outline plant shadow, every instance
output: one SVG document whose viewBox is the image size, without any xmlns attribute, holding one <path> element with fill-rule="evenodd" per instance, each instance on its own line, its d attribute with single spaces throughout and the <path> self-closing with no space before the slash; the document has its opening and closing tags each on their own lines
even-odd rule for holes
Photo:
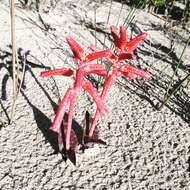
<svg viewBox="0 0 190 190">
<path fill-rule="evenodd" d="M 57 103 L 55 103 L 52 99 L 49 94 L 40 82 L 33 71 L 34 68 L 45 69 L 50 69 L 50 67 L 45 66 L 42 62 L 36 59 L 35 63 L 32 62 L 28 60 L 28 56 L 32 56 L 30 52 L 31 51 L 24 51 L 23 49 L 19 48 L 17 54 L 18 52 L 18 60 L 20 68 L 19 69 L 20 72 L 24 72 L 23 77 L 23 79 L 19 81 L 19 85 L 21 86 L 20 91 L 20 93 L 24 98 L 29 106 L 32 108 L 33 112 L 34 118 L 39 129 L 41 131 L 45 138 L 46 142 L 48 142 L 51 146 L 54 151 L 53 154 L 56 154 L 61 153 L 63 160 L 69 159 L 73 164 L 76 164 L 76 157 L 75 152 L 74 150 L 68 151 L 64 151 L 64 150 L 60 152 L 58 145 L 57 138 L 57 134 L 49 129 L 52 123 L 50 119 L 30 101 L 28 96 L 26 95 L 25 91 L 27 88 L 27 83 L 25 80 L 25 76 L 29 74 L 34 80 L 36 84 L 44 94 L 47 98 L 51 105 L 55 113 L 57 109 Z M 0 101 L 0 105 L 6 116 L 8 121 L 10 121 L 10 119 L 7 111 L 5 107 L 4 106 L 3 101 L 7 101 L 7 90 L 8 80 L 12 80 L 12 59 L 11 46 L 8 46 L 9 50 L 4 51 L 0 49 L 0 70 L 3 69 L 5 74 L 2 78 L 2 85 L 1 87 L 2 91 L 0 95 L 1 97 Z M 79 144 L 83 144 L 83 128 L 74 119 L 72 122 L 72 131 L 75 133 L 72 135 L 76 136 L 78 145 Z M 56 84 L 55 80 L 52 81 L 55 83 L 51 84 L 55 89 Z M 67 122 L 68 115 L 66 113 L 64 119 Z M 60 97 L 58 97 L 59 102 L 60 101 Z M 58 86 L 56 89 L 58 90 Z"/>
<path fill-rule="evenodd" d="M 190 69 L 189 65 L 182 64 L 178 65 L 180 59 L 177 55 L 174 46 L 174 41 L 171 37 L 170 42 L 170 48 L 161 43 L 153 42 L 148 38 L 146 38 L 139 48 L 134 52 L 137 57 L 137 67 L 151 73 L 150 71 L 153 71 L 152 80 L 146 82 L 138 80 L 133 80 L 130 82 L 127 78 L 122 78 L 122 80 L 117 80 L 117 84 L 121 86 L 125 89 L 145 100 L 156 110 L 158 110 L 161 103 L 163 102 L 164 96 L 168 88 L 168 86 L 172 78 L 172 75 L 177 69 L 177 72 L 175 74 L 175 80 L 169 91 L 170 93 L 175 87 L 182 79 L 181 73 L 189 73 Z M 176 93 L 165 106 L 169 108 L 173 112 L 181 117 L 185 122 L 190 123 L 190 97 L 186 87 Z M 136 25 L 138 24 L 131 22 L 128 29 L 131 32 L 130 37 L 138 35 L 142 32 L 141 28 Z M 101 30 L 97 29 L 91 25 L 87 24 L 85 26 L 90 29 L 102 34 L 108 39 L 112 41 L 109 34 L 105 31 L 102 31 L 104 27 L 101 27 Z M 155 63 L 159 63 L 162 62 L 165 68 L 171 68 L 172 74 L 168 74 L 166 69 L 162 70 L 158 69 Z M 107 48 L 106 44 L 98 37 L 98 35 L 95 36 L 93 31 L 90 32 L 103 47 Z M 143 57 L 151 57 L 152 60 L 148 60 Z M 181 42 L 185 42 L 183 38 L 181 38 Z M 140 54 L 143 55 L 145 56 L 140 56 Z M 155 91 L 158 92 L 160 93 L 155 93 Z"/>
<path fill-rule="evenodd" d="M 33 68 L 46 69 L 50 69 L 50 67 L 48 67 L 42 64 L 37 64 L 32 62 L 28 60 L 28 57 L 32 55 L 31 54 L 29 50 L 26 51 L 21 48 L 18 48 L 17 52 L 18 60 L 18 68 L 16 68 L 17 75 L 19 75 L 20 72 L 22 75 L 23 76 L 18 76 L 18 86 L 22 82 L 21 87 L 21 89 L 25 90 L 26 89 L 25 78 L 26 73 L 29 72 L 33 74 L 32 70 Z M 13 75 L 12 70 L 12 46 L 10 45 L 8 45 L 8 50 L 1 50 L 0 48 L 0 70 L 3 69 L 7 70 L 6 71 L 6 73 L 4 76 L 2 80 L 1 93 L 1 99 L 3 100 L 7 100 L 7 92 L 6 87 L 7 89 L 7 83 L 10 78 L 11 80 Z M 20 80 L 22 79 L 22 81 Z"/>
<path fill-rule="evenodd" d="M 55 151 L 51 154 L 56 154 L 60 153 L 61 154 L 64 161 L 66 161 L 68 158 L 75 166 L 76 164 L 76 157 L 75 152 L 74 150 L 66 151 L 65 150 L 61 151 L 60 151 L 57 138 L 58 137 L 57 133 L 54 132 L 49 129 L 52 124 L 52 121 L 41 111 L 33 104 L 32 104 L 24 93 L 22 93 L 23 96 L 27 102 L 30 107 L 32 108 L 34 117 L 35 120 L 39 130 L 40 130 L 45 138 L 45 142 L 50 144 L 52 148 Z M 83 133 L 82 127 L 74 120 L 72 122 L 72 129 L 74 132 L 77 138 L 79 143 L 82 143 L 82 139 Z M 65 141 L 64 137 L 63 136 L 63 141 Z M 66 116 L 67 118 L 67 113 Z M 55 107 L 54 109 L 56 109 Z"/>
<path fill-rule="evenodd" d="M 140 69 L 146 65 L 148 71 L 151 70 L 157 74 L 153 76 L 152 80 L 146 82 L 137 80 L 132 82 L 133 88 L 129 87 L 131 86 L 126 84 L 129 83 L 126 79 L 125 88 L 130 90 L 141 98 L 149 102 L 154 109 L 157 110 L 159 109 L 161 103 L 163 102 L 164 96 L 168 89 L 168 86 L 172 78 L 173 73 L 177 70 L 177 71 L 174 75 L 176 79 L 174 80 L 172 85 L 170 89 L 169 88 L 169 93 L 171 93 L 181 81 L 182 79 L 181 73 L 185 73 L 182 75 L 185 75 L 190 72 L 190 69 L 188 65 L 184 65 L 182 64 L 178 65 L 180 59 L 177 55 L 173 46 L 169 48 L 162 44 L 158 43 L 152 43 L 149 39 L 145 39 L 142 45 L 147 47 L 145 48 L 138 48 L 137 51 L 143 55 L 151 57 L 155 62 L 151 64 L 146 61 L 144 57 L 139 57 L 137 56 L 139 60 L 143 63 L 143 66 L 138 62 L 138 66 Z M 188 85 L 185 87 L 179 90 L 174 94 L 170 100 L 165 106 L 173 112 L 181 117 L 185 122 L 190 123 L 190 97 L 188 93 Z M 165 70 L 160 71 L 159 69 L 154 66 L 156 62 L 160 62 L 160 61 L 164 63 L 168 67 L 172 69 L 171 75 Z M 131 28 L 131 32 L 137 35 L 142 32 L 137 25 L 133 23 Z M 161 93 L 155 93 L 155 91 L 159 92 Z M 136 88 L 134 91 L 134 87 Z"/>
<path fill-rule="evenodd" d="M 66 151 L 64 146 L 61 151 L 57 141 L 58 135 L 49 129 L 52 124 L 52 121 L 33 103 L 29 99 L 25 91 L 27 88 L 27 83 L 24 78 L 29 75 L 34 79 L 35 83 L 40 89 L 46 97 L 50 103 L 55 114 L 58 106 L 53 100 L 49 94 L 41 83 L 38 78 L 33 71 L 34 68 L 41 69 L 50 69 L 50 67 L 45 66 L 41 61 L 34 57 L 35 59 L 35 63 L 28 60 L 32 55 L 30 51 L 24 51 L 23 49 L 19 48 L 17 52 L 18 55 L 19 71 L 22 75 L 22 80 L 19 79 L 20 93 L 24 98 L 28 105 L 32 108 L 34 117 L 38 128 L 41 132 L 45 138 L 45 142 L 50 144 L 53 150 L 54 150 L 52 154 L 56 154 L 60 153 L 65 161 L 68 159 L 76 166 L 76 151 L 79 147 L 82 152 L 89 147 L 88 143 L 97 143 L 104 144 L 106 143 L 98 138 L 98 132 L 97 130 L 93 139 L 87 139 L 87 132 L 90 125 L 89 120 L 89 114 L 86 114 L 83 122 L 86 127 L 82 127 L 76 120 L 72 119 L 72 128 L 71 139 L 74 143 L 69 151 Z M 7 111 L 3 104 L 3 101 L 7 101 L 7 90 L 8 80 L 12 80 L 12 49 L 9 44 L 8 50 L 4 51 L 0 49 L 0 70 L 3 69 L 5 74 L 2 78 L 2 84 L 1 88 L 2 90 L 1 95 L 0 104 L 6 116 L 8 121 L 10 121 L 10 119 Z M 58 88 L 56 82 L 52 76 L 51 78 L 53 81 L 50 88 L 54 88 L 57 92 L 56 95 L 59 103 L 61 99 Z M 68 115 L 67 112 L 64 116 L 62 124 L 62 133 L 64 134 L 65 123 L 67 123 L 68 119 Z M 65 145 L 65 135 L 63 135 L 63 141 Z"/>
</svg>

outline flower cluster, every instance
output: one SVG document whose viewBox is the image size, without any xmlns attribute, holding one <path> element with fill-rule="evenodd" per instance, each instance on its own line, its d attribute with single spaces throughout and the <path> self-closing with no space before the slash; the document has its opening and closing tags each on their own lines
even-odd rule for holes
<svg viewBox="0 0 190 190">
<path fill-rule="evenodd" d="M 83 88 L 92 97 L 97 107 L 92 123 L 88 136 L 88 138 L 92 138 L 98 120 L 101 115 L 105 116 L 107 115 L 107 111 L 104 105 L 105 99 L 112 84 L 113 84 L 117 77 L 122 76 L 127 76 L 128 78 L 135 79 L 138 75 L 145 79 L 149 79 L 151 78 L 150 74 L 122 62 L 124 60 L 136 60 L 134 52 L 140 42 L 145 38 L 147 34 L 143 33 L 132 39 L 131 40 L 127 39 L 125 27 L 121 25 L 119 34 L 117 33 L 117 29 L 113 26 L 111 26 L 111 33 L 113 37 L 115 46 L 115 51 L 113 52 L 109 49 L 103 50 L 95 48 L 97 47 L 91 46 L 87 49 L 91 49 L 91 52 L 87 54 L 81 46 L 71 37 L 67 37 L 66 39 L 73 53 L 75 59 L 77 63 L 77 70 L 72 70 L 68 68 L 63 68 L 47 71 L 41 72 L 41 76 L 44 77 L 56 75 L 61 75 L 65 76 L 70 77 L 74 80 L 73 86 L 68 89 L 60 103 L 51 127 L 49 128 L 58 134 L 58 141 L 59 145 L 63 145 L 63 139 L 61 130 L 61 126 L 66 110 L 67 106 L 69 107 L 68 116 L 68 121 L 66 131 L 66 150 L 70 150 L 70 139 L 72 127 L 72 117 L 74 109 L 74 102 L 78 92 Z M 100 95 L 94 86 L 89 82 L 85 76 L 91 74 L 95 74 L 105 78 L 105 83 L 102 91 Z M 104 59 L 111 65 L 111 69 L 108 73 L 103 65 L 94 63 L 90 63 L 98 59 Z"/>
</svg>

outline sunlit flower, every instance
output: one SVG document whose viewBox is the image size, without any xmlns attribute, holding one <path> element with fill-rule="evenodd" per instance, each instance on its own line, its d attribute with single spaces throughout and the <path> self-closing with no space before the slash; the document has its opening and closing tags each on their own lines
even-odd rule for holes
<svg viewBox="0 0 190 190">
<path fill-rule="evenodd" d="M 70 37 L 66 37 L 67 41 L 73 52 L 74 56 L 74 57 L 79 63 L 78 68 L 74 71 L 68 68 L 64 68 L 47 71 L 41 72 L 41 77 L 46 77 L 56 75 L 69 76 L 73 78 L 74 82 L 73 87 L 70 87 L 66 92 L 58 107 L 55 118 L 54 119 L 51 127 L 49 128 L 53 131 L 58 133 L 58 142 L 60 146 L 63 144 L 62 137 L 61 128 L 61 124 L 66 111 L 67 106 L 69 106 L 68 119 L 67 129 L 66 136 L 66 150 L 70 150 L 70 140 L 72 121 L 72 117 L 74 109 L 74 104 L 75 98 L 80 89 L 82 88 L 88 92 L 92 97 L 97 106 L 97 108 L 102 115 L 107 115 L 107 111 L 104 106 L 102 101 L 97 91 L 93 86 L 85 77 L 85 75 L 94 74 L 96 74 L 100 76 L 105 77 L 107 76 L 107 73 L 103 65 L 95 64 L 86 64 L 96 59 L 105 57 L 110 56 L 110 52 L 105 50 L 101 51 L 94 52 L 86 56 L 85 57 L 84 51 L 81 47 L 73 38 Z"/>
</svg>

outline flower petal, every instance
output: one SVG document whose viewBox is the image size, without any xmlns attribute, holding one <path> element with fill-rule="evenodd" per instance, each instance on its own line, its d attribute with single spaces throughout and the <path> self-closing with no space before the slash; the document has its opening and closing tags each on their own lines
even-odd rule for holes
<svg viewBox="0 0 190 190">
<path fill-rule="evenodd" d="M 92 61 L 96 59 L 104 58 L 109 57 L 113 54 L 112 53 L 110 50 L 104 50 L 100 51 L 94 52 L 87 56 L 86 57 L 84 62 L 86 62 L 87 63 Z"/>
<path fill-rule="evenodd" d="M 123 25 L 121 26 L 120 27 L 120 34 L 119 47 L 121 49 L 123 49 L 123 46 L 124 48 L 127 42 L 126 31 L 125 27 Z"/>
<path fill-rule="evenodd" d="M 148 73 L 142 70 L 136 68 L 129 65 L 124 65 L 120 67 L 119 70 L 122 74 L 128 76 L 132 76 L 132 74 L 141 76 L 142 77 L 147 80 L 151 79 L 151 75 Z"/>
<path fill-rule="evenodd" d="M 66 37 L 67 42 L 69 45 L 74 55 L 74 58 L 77 60 L 83 61 L 85 57 L 84 51 L 83 49 L 72 37 L 68 36 L 69 37 Z"/>
<path fill-rule="evenodd" d="M 111 26 L 110 29 L 111 29 L 111 33 L 113 37 L 115 46 L 119 48 L 120 43 L 120 39 L 118 34 L 117 31 L 116 27 L 115 26 Z"/>
<path fill-rule="evenodd" d="M 147 35 L 147 33 L 143 33 L 139 35 L 128 42 L 126 43 L 126 47 L 125 48 L 127 49 L 124 49 L 128 52 L 126 53 L 133 53 L 133 52 L 138 46 L 141 41 L 144 40 L 144 39 Z"/>
<path fill-rule="evenodd" d="M 116 62 L 117 64 L 117 60 L 118 61 L 116 57 L 110 49 L 107 50 L 111 53 L 107 55 L 109 56 L 105 57 L 106 59 L 109 63 L 109 64 L 114 65 Z M 94 52 L 95 51 L 99 51 L 101 50 L 97 48 L 93 45 L 91 45 L 87 48 L 90 50 Z"/>
<path fill-rule="evenodd" d="M 96 74 L 101 76 L 105 76 L 103 77 L 107 76 L 107 72 L 104 66 L 99 64 L 90 64 L 86 65 L 83 69 L 84 69 L 84 74 Z"/>
<path fill-rule="evenodd" d="M 42 77 L 46 77 L 56 75 L 60 75 L 69 76 L 73 75 L 73 71 L 71 69 L 65 68 L 60 68 L 62 69 L 58 69 L 46 71 L 41 72 L 40 75 Z"/>
</svg>

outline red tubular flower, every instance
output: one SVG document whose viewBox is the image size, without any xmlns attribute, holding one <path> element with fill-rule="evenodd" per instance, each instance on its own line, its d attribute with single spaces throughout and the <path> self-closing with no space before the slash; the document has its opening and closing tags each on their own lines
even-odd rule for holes
<svg viewBox="0 0 190 190">
<path fill-rule="evenodd" d="M 142 70 L 136 68 L 129 65 L 122 65 L 118 70 L 121 74 L 129 77 L 130 78 L 134 79 L 135 76 L 135 79 L 138 75 L 147 80 L 151 79 L 151 75 L 148 73 Z"/>
<path fill-rule="evenodd" d="M 60 68 L 62 69 L 57 69 L 48 71 L 44 71 L 40 73 L 40 76 L 45 77 L 56 75 L 73 76 L 71 75 L 73 75 L 73 71 L 70 69 L 64 68 Z"/>
<path fill-rule="evenodd" d="M 68 115 L 68 121 L 66 135 L 66 150 L 69 150 L 70 148 L 70 141 L 72 126 L 72 117 L 74 109 L 74 103 L 77 91 L 76 89 L 73 89 L 73 93 L 71 98 L 70 101 L 70 105 Z"/>
<path fill-rule="evenodd" d="M 136 56 L 134 54 L 128 53 L 121 53 L 120 52 L 119 57 L 115 56 L 111 50 L 109 49 L 104 51 L 106 51 L 106 55 L 108 56 L 105 57 L 108 62 L 112 65 L 116 65 L 115 66 L 120 62 L 118 61 L 127 60 L 125 59 L 130 60 L 136 60 Z M 87 48 L 93 52 L 98 51 L 100 51 L 100 49 L 98 49 L 93 45 L 92 45 Z"/>
<path fill-rule="evenodd" d="M 111 56 L 112 54 L 110 50 L 109 49 L 107 50 L 103 50 L 94 52 L 89 55 L 87 55 L 85 59 L 85 63 L 91 62 L 92 61 L 96 59 L 107 58 Z"/>
<path fill-rule="evenodd" d="M 92 53 L 88 55 L 85 55 L 85 53 L 83 49 L 73 38 L 69 36 L 69 37 L 66 38 L 67 41 L 74 55 L 74 58 L 78 61 L 83 64 L 86 63 L 92 62 L 94 60 L 102 58 L 110 57 L 111 53 L 110 50 L 97 50 Z"/>
<path fill-rule="evenodd" d="M 136 37 L 131 40 L 127 40 L 126 31 L 124 26 L 120 26 L 120 35 L 118 35 L 116 28 L 113 26 L 111 26 L 111 33 L 114 39 L 114 41 L 118 55 L 118 56 L 113 54 L 109 55 L 111 56 L 106 58 L 108 62 L 112 65 L 112 70 L 108 76 L 108 77 L 103 88 L 101 95 L 102 100 L 105 100 L 105 98 L 111 86 L 115 81 L 118 76 L 126 76 L 131 79 L 135 79 L 138 75 L 147 80 L 151 79 L 151 75 L 142 70 L 136 68 L 129 65 L 119 65 L 119 62 L 126 59 L 129 60 L 135 60 L 136 58 L 133 52 L 137 47 L 140 42 L 145 38 L 147 34 L 143 33 Z M 94 116 L 91 128 L 89 133 L 89 137 L 92 137 L 99 117 L 100 115 L 98 110 L 96 110 L 95 116 Z M 93 51 L 97 50 L 94 46 L 90 46 L 89 49 Z"/>
<path fill-rule="evenodd" d="M 102 100 L 98 94 L 97 90 L 93 87 L 89 81 L 85 79 L 85 75 L 92 74 L 96 74 L 100 76 L 106 77 L 107 73 L 104 66 L 103 65 L 93 64 L 85 64 L 97 59 L 107 57 L 111 55 L 109 50 L 96 51 L 88 55 L 85 55 L 84 51 L 81 47 L 73 38 L 69 37 L 66 37 L 67 41 L 74 55 L 74 57 L 78 62 L 79 60 L 79 65 L 76 71 L 66 68 L 56 69 L 54 70 L 41 72 L 41 76 L 44 77 L 56 75 L 68 76 L 72 76 L 75 82 L 74 83 L 73 87 L 68 89 L 65 94 L 59 105 L 57 110 L 56 115 L 50 128 L 53 131 L 58 133 L 58 139 L 59 147 L 62 147 L 63 141 L 62 143 L 61 124 L 67 107 L 69 104 L 68 121 L 66 133 L 66 150 L 70 150 L 70 141 L 72 121 L 72 117 L 74 109 L 74 104 L 75 98 L 80 89 L 82 88 L 88 92 L 92 97 L 97 106 L 97 108 L 100 114 L 105 115 L 108 113 L 103 104 Z"/>
<path fill-rule="evenodd" d="M 60 147 L 63 142 L 62 143 L 61 125 L 64 115 L 66 111 L 67 105 L 69 105 L 69 109 L 68 120 L 66 136 L 66 150 L 69 150 L 70 146 L 70 139 L 72 119 L 72 115 L 74 108 L 74 100 L 78 91 L 82 88 L 88 92 L 92 97 L 97 106 L 97 107 L 99 111 L 102 115 L 107 115 L 107 111 L 104 107 L 103 102 L 99 96 L 97 91 L 96 90 L 84 77 L 84 75 L 93 73 L 94 74 L 99 74 L 99 72 L 101 76 L 106 76 L 107 74 L 105 69 L 102 65 L 88 64 L 90 65 L 85 65 L 78 69 L 76 72 L 75 77 L 73 74 L 73 78 L 75 81 L 74 87 L 68 89 L 59 105 L 57 110 L 56 115 L 50 128 L 50 130 L 51 130 L 58 133 L 58 140 Z M 41 73 L 41 76 L 44 77 L 55 75 L 63 75 L 68 76 L 74 73 L 72 70 L 63 68 L 64 69 L 58 69 L 49 71 L 45 71 Z"/>
<path fill-rule="evenodd" d="M 104 66 L 99 64 L 89 64 L 87 65 L 83 65 L 85 66 L 81 67 L 85 73 L 85 75 L 90 74 L 99 74 L 97 75 L 101 74 L 100 75 L 105 77 L 106 75 L 107 77 L 107 73 Z"/>
<path fill-rule="evenodd" d="M 88 133 L 89 137 L 92 137 L 98 118 L 102 115 L 106 116 L 108 113 L 104 106 L 103 102 L 105 99 L 111 86 L 115 81 L 117 77 L 122 76 L 126 76 L 132 79 L 137 78 L 135 77 L 140 76 L 146 79 L 150 79 L 151 75 L 143 71 L 129 65 L 121 65 L 119 61 L 126 60 L 135 60 L 136 58 L 133 52 L 140 42 L 144 39 L 147 34 L 143 33 L 136 37 L 131 40 L 127 40 L 126 32 L 124 26 L 120 26 L 120 34 L 118 34 L 116 28 L 112 25 L 111 31 L 114 41 L 116 48 L 117 54 L 115 55 L 110 49 L 104 50 L 100 50 L 91 45 L 89 48 L 93 53 L 87 54 L 81 46 L 71 37 L 67 37 L 66 39 L 73 53 L 75 59 L 78 63 L 78 68 L 74 71 L 68 68 L 64 68 L 41 72 L 41 77 L 46 77 L 50 76 L 57 75 L 72 77 L 74 81 L 73 87 L 69 88 L 66 92 L 58 107 L 55 117 L 50 128 L 54 132 L 58 133 L 58 139 L 59 147 L 63 147 L 63 143 L 61 130 L 61 126 L 67 107 L 69 107 L 68 116 L 68 121 L 65 135 L 66 139 L 66 150 L 70 150 L 70 141 L 72 126 L 72 117 L 74 110 L 74 103 L 78 92 L 82 88 L 89 93 L 95 103 L 97 107 L 96 111 L 89 134 Z M 93 86 L 85 77 L 85 76 L 91 74 L 95 74 L 107 78 L 100 97 L 97 91 Z M 97 64 L 87 64 L 97 59 L 101 59 L 105 58 L 112 67 L 112 68 L 108 75 L 104 66 Z"/>
<path fill-rule="evenodd" d="M 85 56 L 83 48 L 71 37 L 69 36 L 67 37 L 66 38 L 67 42 L 69 45 L 74 55 L 74 57 L 76 60 L 83 61 L 85 60 Z"/>
<path fill-rule="evenodd" d="M 129 53 L 133 54 L 133 52 L 137 47 L 142 40 L 144 40 L 144 39 L 147 35 L 147 33 L 142 33 L 134 38 L 130 40 L 128 39 L 127 39 L 125 27 L 124 26 L 120 26 L 120 36 L 117 32 L 117 28 L 116 30 L 115 26 L 111 26 L 111 33 L 114 39 L 114 43 L 119 54 L 122 53 Z"/>
<path fill-rule="evenodd" d="M 115 26 L 111 26 L 110 29 L 111 29 L 111 33 L 113 37 L 115 46 L 118 48 L 120 47 L 120 37 L 117 32 L 117 28 Z"/>
<path fill-rule="evenodd" d="M 151 79 L 151 75 L 142 70 L 136 68 L 129 65 L 124 65 L 115 67 L 113 65 L 113 69 L 112 71 L 109 75 L 106 81 L 102 91 L 101 96 L 102 100 L 104 101 L 111 86 L 115 81 L 118 76 L 126 76 L 131 79 L 135 79 L 137 76 L 141 76 L 143 78 L 147 80 Z M 98 110 L 96 110 L 95 116 L 94 116 L 91 128 L 89 133 L 89 137 L 92 137 L 98 120 L 100 115 Z"/>
</svg>

